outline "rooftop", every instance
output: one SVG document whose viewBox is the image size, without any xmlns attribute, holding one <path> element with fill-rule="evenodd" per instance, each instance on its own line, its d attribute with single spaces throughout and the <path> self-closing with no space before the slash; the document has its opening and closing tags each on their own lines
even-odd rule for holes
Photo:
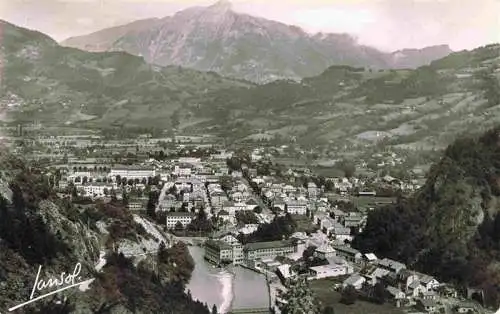
<svg viewBox="0 0 500 314">
<path fill-rule="evenodd" d="M 351 247 L 342 245 L 336 245 L 332 247 L 337 251 L 345 252 L 346 253 L 355 255 L 361 252 Z"/>
<path fill-rule="evenodd" d="M 205 247 L 206 247 L 218 250 L 228 250 L 232 249 L 231 245 L 222 241 L 218 241 L 210 239 L 205 242 Z"/>
<path fill-rule="evenodd" d="M 245 245 L 245 249 L 248 250 L 256 250 L 265 249 L 278 248 L 292 246 L 294 245 L 292 241 L 288 240 L 289 241 L 279 241 L 261 242 L 249 243 Z"/>
<path fill-rule="evenodd" d="M 174 217 L 194 217 L 195 215 L 194 213 L 188 212 L 171 212 L 167 213 L 167 216 Z"/>
</svg>

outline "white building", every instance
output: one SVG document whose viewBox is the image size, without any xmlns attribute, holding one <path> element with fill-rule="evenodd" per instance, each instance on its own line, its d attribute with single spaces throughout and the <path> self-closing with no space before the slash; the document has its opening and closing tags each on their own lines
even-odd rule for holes
<svg viewBox="0 0 500 314">
<path fill-rule="evenodd" d="M 319 279 L 323 278 L 336 277 L 353 273 L 353 268 L 346 263 L 341 263 L 337 264 L 332 264 L 324 265 L 320 266 L 310 267 L 310 271 L 312 279 Z"/>
<path fill-rule="evenodd" d="M 178 222 L 179 222 L 185 227 L 190 224 L 194 217 L 194 214 L 189 212 L 168 212 L 166 218 L 166 224 L 167 228 L 171 229 L 175 227 Z"/>
<path fill-rule="evenodd" d="M 286 212 L 292 214 L 302 215 L 306 215 L 307 211 L 307 203 L 306 201 L 296 200 L 293 200 L 286 202 Z"/>
<path fill-rule="evenodd" d="M 151 168 L 133 167 L 122 167 L 118 168 L 114 168 L 109 172 L 108 177 L 115 178 L 116 176 L 120 176 L 121 178 L 134 179 L 141 179 L 151 177 L 155 177 L 156 173 L 155 169 Z"/>
<path fill-rule="evenodd" d="M 106 196 L 106 192 L 110 195 L 111 195 L 111 191 L 115 188 L 112 184 L 100 183 L 90 183 L 80 186 L 83 190 L 85 195 L 94 198 L 98 198 Z"/>
</svg>

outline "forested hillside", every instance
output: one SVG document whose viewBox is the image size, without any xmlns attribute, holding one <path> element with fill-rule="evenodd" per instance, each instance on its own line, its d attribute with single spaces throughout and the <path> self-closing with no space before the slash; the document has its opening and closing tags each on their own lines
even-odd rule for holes
<svg viewBox="0 0 500 314">
<path fill-rule="evenodd" d="M 67 199 L 61 199 L 49 187 L 47 179 L 35 168 L 2 152 L 0 162 L 2 169 L 1 182 L 10 186 L 1 191 L 0 204 L 0 309 L 4 310 L 27 301 L 31 293 L 39 265 L 43 265 L 40 278 L 60 278 L 62 272 L 73 271 L 77 263 L 81 263 L 80 279 L 75 278 L 76 282 L 95 277 L 87 290 L 81 292 L 77 287 L 67 290 L 64 294 L 51 296 L 22 307 L 16 313 L 134 313 L 209 314 L 207 306 L 192 300 L 190 294 L 184 291 L 194 268 L 194 263 L 185 245 L 177 244 L 170 247 L 161 244 L 157 256 L 152 255 L 136 265 L 122 254 L 105 248 L 105 243 L 117 243 L 124 237 L 136 240 L 151 235 L 135 223 L 122 203 L 115 201 L 100 208 L 95 205 L 79 206 Z M 107 252 L 106 263 L 100 272 L 95 269 L 101 251 Z M 108 226 L 108 232 L 103 232 L 96 226 L 98 222 Z M 42 292 L 37 292 L 36 296 L 55 290 L 46 289 Z"/>
<path fill-rule="evenodd" d="M 436 276 L 443 280 L 465 286 L 485 288 L 487 304 L 496 306 L 499 301 L 500 267 L 500 127 L 492 130 L 477 138 L 460 138 L 447 148 L 441 160 L 430 169 L 426 183 L 418 193 L 407 199 L 399 199 L 397 204 L 375 210 L 369 214 L 367 225 L 364 231 L 354 239 L 354 246 L 361 250 L 402 261 L 419 270 Z"/>
</svg>

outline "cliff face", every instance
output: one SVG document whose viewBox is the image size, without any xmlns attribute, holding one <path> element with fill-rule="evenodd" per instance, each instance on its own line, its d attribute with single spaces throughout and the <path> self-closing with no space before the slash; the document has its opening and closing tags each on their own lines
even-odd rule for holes
<svg viewBox="0 0 500 314">
<path fill-rule="evenodd" d="M 500 255 L 500 235 L 500 191 L 498 182 L 500 177 L 500 127 L 488 132 L 479 138 L 461 138 L 447 148 L 441 161 L 430 169 L 427 181 L 421 190 L 409 199 L 401 199 L 396 205 L 383 209 L 377 210 L 370 214 L 366 228 L 354 241 L 355 246 L 366 251 L 370 251 L 408 263 L 412 267 L 434 275 L 444 280 L 468 286 L 481 287 L 487 291 L 487 303 L 496 305 L 499 300 L 495 287 L 500 277 L 497 268 Z"/>
<path fill-rule="evenodd" d="M 40 279 L 61 278 L 61 273 L 71 274 L 79 262 L 81 269 L 75 283 L 94 278 L 91 282 L 42 299 L 18 309 L 16 313 L 199 313 L 209 313 L 207 308 L 184 293 L 185 284 L 189 280 L 193 267 L 187 248 L 181 244 L 168 248 L 165 239 L 158 239 L 159 234 L 148 230 L 134 219 L 121 203 L 79 206 L 68 199 L 59 199 L 46 184 L 47 180 L 39 171 L 33 168 L 23 167 L 21 162 L 15 169 L 8 169 L 2 179 L 4 187 L 0 199 L 0 273 L 0 310 L 3 311 L 29 300 L 38 271 L 41 265 Z M 132 251 L 142 250 L 145 245 L 154 242 L 159 255 L 154 254 L 138 263 L 117 252 L 106 249 L 106 244 L 112 243 L 121 244 L 125 239 Z M 58 288 L 53 287 L 34 292 L 34 297 L 53 291 Z"/>
</svg>

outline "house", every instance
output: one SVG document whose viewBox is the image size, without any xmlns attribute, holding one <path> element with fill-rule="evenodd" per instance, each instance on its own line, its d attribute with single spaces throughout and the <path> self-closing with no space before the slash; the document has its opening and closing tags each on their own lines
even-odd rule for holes
<svg viewBox="0 0 500 314">
<path fill-rule="evenodd" d="M 344 281 L 342 285 L 344 289 L 345 288 L 348 286 L 352 286 L 357 289 L 359 290 L 366 281 L 366 279 L 358 274 L 356 273 L 357 274 L 353 274 L 345 280 Z"/>
<path fill-rule="evenodd" d="M 168 212 L 166 216 L 166 224 L 167 228 L 171 229 L 175 227 L 178 222 L 179 222 L 185 227 L 190 224 L 195 215 L 195 214 L 188 212 Z"/>
<path fill-rule="evenodd" d="M 316 199 L 319 193 L 319 190 L 317 186 L 314 182 L 309 182 L 307 188 L 309 198 L 314 199 Z"/>
<path fill-rule="evenodd" d="M 419 283 L 419 281 L 414 281 L 409 285 L 408 285 L 406 293 L 408 297 L 412 297 L 415 298 L 420 297 L 426 290 L 424 286 Z"/>
<path fill-rule="evenodd" d="M 420 283 L 425 287 L 427 291 L 432 291 L 436 289 L 440 286 L 440 284 L 434 277 L 427 275 L 423 274 L 419 274 Z"/>
<path fill-rule="evenodd" d="M 302 215 L 306 215 L 307 211 L 307 202 L 300 200 L 291 200 L 287 202 L 286 201 L 285 208 L 286 212 L 292 214 Z"/>
<path fill-rule="evenodd" d="M 337 264 L 331 264 L 312 267 L 309 268 L 312 279 L 320 279 L 324 278 L 335 277 L 352 273 L 352 268 L 351 268 L 345 263 L 341 263 Z"/>
<path fill-rule="evenodd" d="M 406 269 L 406 265 L 402 263 L 386 258 L 383 259 L 378 261 L 379 268 L 380 267 L 386 269 L 397 274 L 401 271 L 405 269 Z"/>
<path fill-rule="evenodd" d="M 378 260 L 377 256 L 373 253 L 368 253 L 363 255 L 364 261 L 367 263 L 374 263 Z"/>
<path fill-rule="evenodd" d="M 473 303 L 469 302 L 461 302 L 455 306 L 454 309 L 456 313 L 462 313 L 466 314 L 471 313 L 475 313 L 477 312 L 476 308 Z"/>
<path fill-rule="evenodd" d="M 329 234 L 333 236 L 335 240 L 339 241 L 340 242 L 350 241 L 354 238 L 351 234 L 351 229 L 342 226 L 337 224 L 336 224 L 329 230 Z"/>
<path fill-rule="evenodd" d="M 147 197 L 144 197 L 140 198 L 131 198 L 128 202 L 126 206 L 128 210 L 133 211 L 138 211 L 145 210 L 147 206 L 148 200 L 148 198 Z"/>
<path fill-rule="evenodd" d="M 358 262 L 362 259 L 362 255 L 358 250 L 354 249 L 349 246 L 341 245 L 336 245 L 332 247 L 336 250 L 337 256 L 340 256 L 351 262 Z"/>
<path fill-rule="evenodd" d="M 397 288 L 392 286 L 388 286 L 387 289 L 386 289 L 390 297 L 390 299 L 397 300 L 401 300 L 405 298 L 405 294 L 401 290 Z"/>
<path fill-rule="evenodd" d="M 433 300 L 424 300 L 420 299 L 417 303 L 417 305 L 420 309 L 425 311 L 428 313 L 436 313 L 437 311 L 437 305 L 435 301 Z"/>
<path fill-rule="evenodd" d="M 107 195 L 110 195 L 111 191 L 114 189 L 114 185 L 100 182 L 96 182 L 94 183 L 88 183 L 82 186 L 85 195 L 89 196 L 92 198 L 101 198 Z"/>
<path fill-rule="evenodd" d="M 331 257 L 336 255 L 335 249 L 333 249 L 330 245 L 325 243 L 325 244 L 321 246 L 315 250 L 315 255 L 319 258 L 326 258 Z"/>
</svg>

